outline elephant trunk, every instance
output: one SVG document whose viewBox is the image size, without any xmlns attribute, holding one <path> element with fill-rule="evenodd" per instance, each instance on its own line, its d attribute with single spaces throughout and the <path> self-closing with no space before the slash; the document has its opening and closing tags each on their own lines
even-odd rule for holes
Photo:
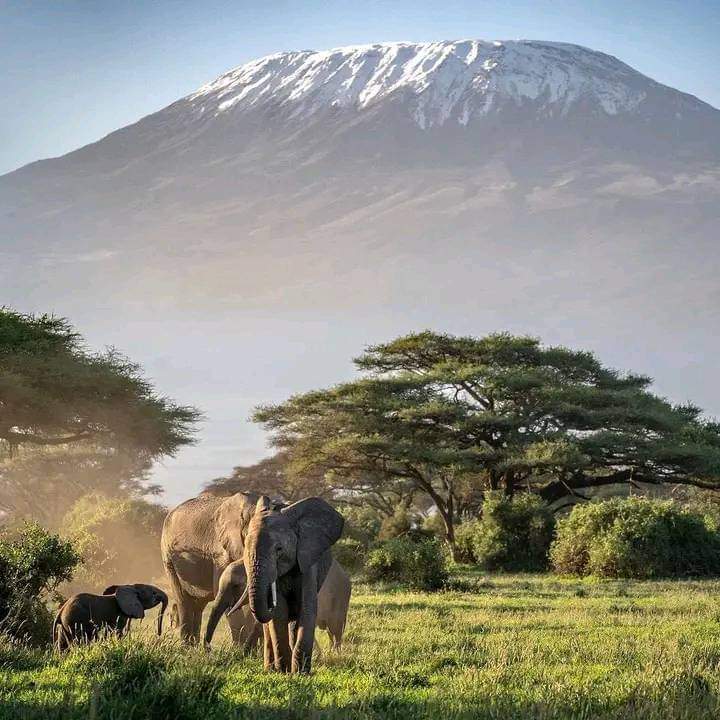
<svg viewBox="0 0 720 720">
<path fill-rule="evenodd" d="M 246 568 L 248 580 L 248 593 L 250 608 L 255 619 L 260 623 L 266 623 L 271 620 L 273 611 L 277 602 L 277 593 L 275 575 L 269 568 L 255 564 L 255 568 Z"/>
<path fill-rule="evenodd" d="M 217 625 L 223 613 L 228 609 L 231 602 L 231 599 L 229 595 L 221 595 L 213 607 L 208 620 L 204 641 L 206 646 L 210 646 Z"/>
<path fill-rule="evenodd" d="M 166 593 L 162 593 L 161 598 L 161 609 L 158 617 L 157 626 L 157 633 L 159 637 L 162 633 L 163 618 L 167 608 L 168 604 L 168 597 Z"/>
</svg>

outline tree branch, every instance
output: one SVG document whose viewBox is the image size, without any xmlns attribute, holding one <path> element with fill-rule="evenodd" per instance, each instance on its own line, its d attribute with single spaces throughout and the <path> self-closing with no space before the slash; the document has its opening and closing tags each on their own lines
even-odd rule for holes
<svg viewBox="0 0 720 720">
<path fill-rule="evenodd" d="M 49 438 L 30 433 L 19 433 L 12 431 L 7 431 L 0 437 L 13 445 L 19 445 L 25 443 L 44 446 L 53 446 L 67 444 L 91 438 L 98 433 L 88 431 L 84 431 L 68 436 Z"/>
</svg>

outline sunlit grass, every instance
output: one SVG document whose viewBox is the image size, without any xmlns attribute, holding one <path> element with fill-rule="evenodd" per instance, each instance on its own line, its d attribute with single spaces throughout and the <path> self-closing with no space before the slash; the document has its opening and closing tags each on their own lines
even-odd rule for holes
<svg viewBox="0 0 720 720">
<path fill-rule="evenodd" d="M 719 718 L 720 709 L 720 582 L 673 582 L 639 583 L 561 580 L 550 576 L 479 576 L 467 572 L 457 578 L 454 591 L 428 594 L 355 586 L 349 624 L 341 654 L 329 652 L 327 639 L 319 634 L 321 649 L 311 678 L 264 674 L 259 657 L 246 658 L 228 644 L 225 630 L 213 652 L 183 648 L 172 634 L 154 640 L 148 623 L 121 642 L 110 641 L 78 649 L 61 658 L 48 653 L 9 648 L 0 649 L 0 717 L 5 718 L 270 718 L 625 718 Z"/>
</svg>

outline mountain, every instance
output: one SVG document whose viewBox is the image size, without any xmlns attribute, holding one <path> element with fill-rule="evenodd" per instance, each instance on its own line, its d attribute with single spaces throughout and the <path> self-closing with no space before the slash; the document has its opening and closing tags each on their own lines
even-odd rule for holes
<svg viewBox="0 0 720 720">
<path fill-rule="evenodd" d="M 609 55 L 566 43 L 532 42 L 467 42 L 393 43 L 276 54 L 242 65 L 157 113 L 63 157 L 37 162 L 0 177 L 0 302 L 70 315 L 98 343 L 116 344 L 142 361 L 173 393 L 207 408 L 210 420 L 195 458 L 195 484 L 261 452 L 259 435 L 242 424 L 252 404 L 339 379 L 349 372 L 347 360 L 366 343 L 426 326 L 473 334 L 502 328 L 538 334 L 550 341 L 594 348 L 615 365 L 655 374 L 661 390 L 677 400 L 691 399 L 720 414 L 720 393 L 712 381 L 718 350 L 720 190 L 720 112 L 696 98 L 655 82 Z"/>
</svg>

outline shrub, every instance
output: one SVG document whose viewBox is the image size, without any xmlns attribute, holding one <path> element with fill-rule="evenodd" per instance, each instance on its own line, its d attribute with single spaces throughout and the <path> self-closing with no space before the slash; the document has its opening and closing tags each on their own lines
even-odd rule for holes
<svg viewBox="0 0 720 720">
<path fill-rule="evenodd" d="M 442 588 L 448 579 L 447 558 L 444 548 L 436 539 L 423 539 L 417 542 L 406 536 L 383 541 L 370 551 L 365 566 L 369 581 L 392 581 L 401 583 L 415 589 L 428 590 L 436 590 Z"/>
<path fill-rule="evenodd" d="M 333 546 L 332 553 L 335 558 L 348 572 L 353 573 L 361 571 L 364 567 L 367 551 L 366 547 L 360 541 L 350 538 L 342 538 Z"/>
<path fill-rule="evenodd" d="M 455 528 L 455 555 L 458 562 L 472 564 L 476 563 L 476 559 L 473 546 L 475 534 L 478 528 L 479 520 L 475 519 L 463 522 Z"/>
<path fill-rule="evenodd" d="M 441 540 L 444 540 L 446 536 L 446 528 L 442 517 L 437 511 L 424 517 L 421 524 L 422 531 L 427 534 L 428 537 L 435 537 Z"/>
<path fill-rule="evenodd" d="M 577 505 L 568 517 L 558 523 L 557 537 L 552 546 L 551 557 L 554 569 L 561 573 L 622 578 L 644 578 L 710 576 L 720 574 L 720 535 L 700 516 L 669 501 L 660 501 L 643 498 L 618 498 L 602 502 Z"/>
<path fill-rule="evenodd" d="M 166 508 L 138 498 L 107 498 L 101 495 L 92 494 L 82 497 L 64 517 L 62 525 L 68 536 L 72 537 L 84 560 L 83 566 L 74 578 L 73 589 L 97 592 L 107 585 L 125 581 L 132 582 L 152 579 L 163 574 L 160 553 L 160 537 Z"/>
<path fill-rule="evenodd" d="M 460 526 L 457 540 L 461 555 L 467 556 L 485 569 L 492 570 L 525 571 L 538 571 L 546 569 L 548 562 L 548 554 L 554 531 L 554 517 L 545 503 L 535 495 L 524 493 L 509 498 L 498 493 L 490 493 L 485 500 L 481 518 Z"/>
<path fill-rule="evenodd" d="M 46 605 L 47 600 L 61 582 L 69 581 L 81 559 L 72 543 L 46 530 L 36 523 L 27 523 L 15 531 L 5 531 L 0 538 L 0 626 L 3 632 L 13 637 L 27 641 L 37 646 L 50 641 L 52 616 Z"/>
<path fill-rule="evenodd" d="M 377 538 L 381 541 L 387 540 L 407 534 L 411 529 L 413 525 L 413 520 L 410 514 L 406 508 L 402 506 L 398 506 L 393 515 L 385 517 L 382 521 Z"/>
<path fill-rule="evenodd" d="M 345 520 L 344 537 L 359 541 L 366 547 L 376 540 L 381 527 L 382 519 L 380 514 L 376 509 L 366 505 L 358 507 L 356 506 L 346 506 L 340 509 Z"/>
</svg>

